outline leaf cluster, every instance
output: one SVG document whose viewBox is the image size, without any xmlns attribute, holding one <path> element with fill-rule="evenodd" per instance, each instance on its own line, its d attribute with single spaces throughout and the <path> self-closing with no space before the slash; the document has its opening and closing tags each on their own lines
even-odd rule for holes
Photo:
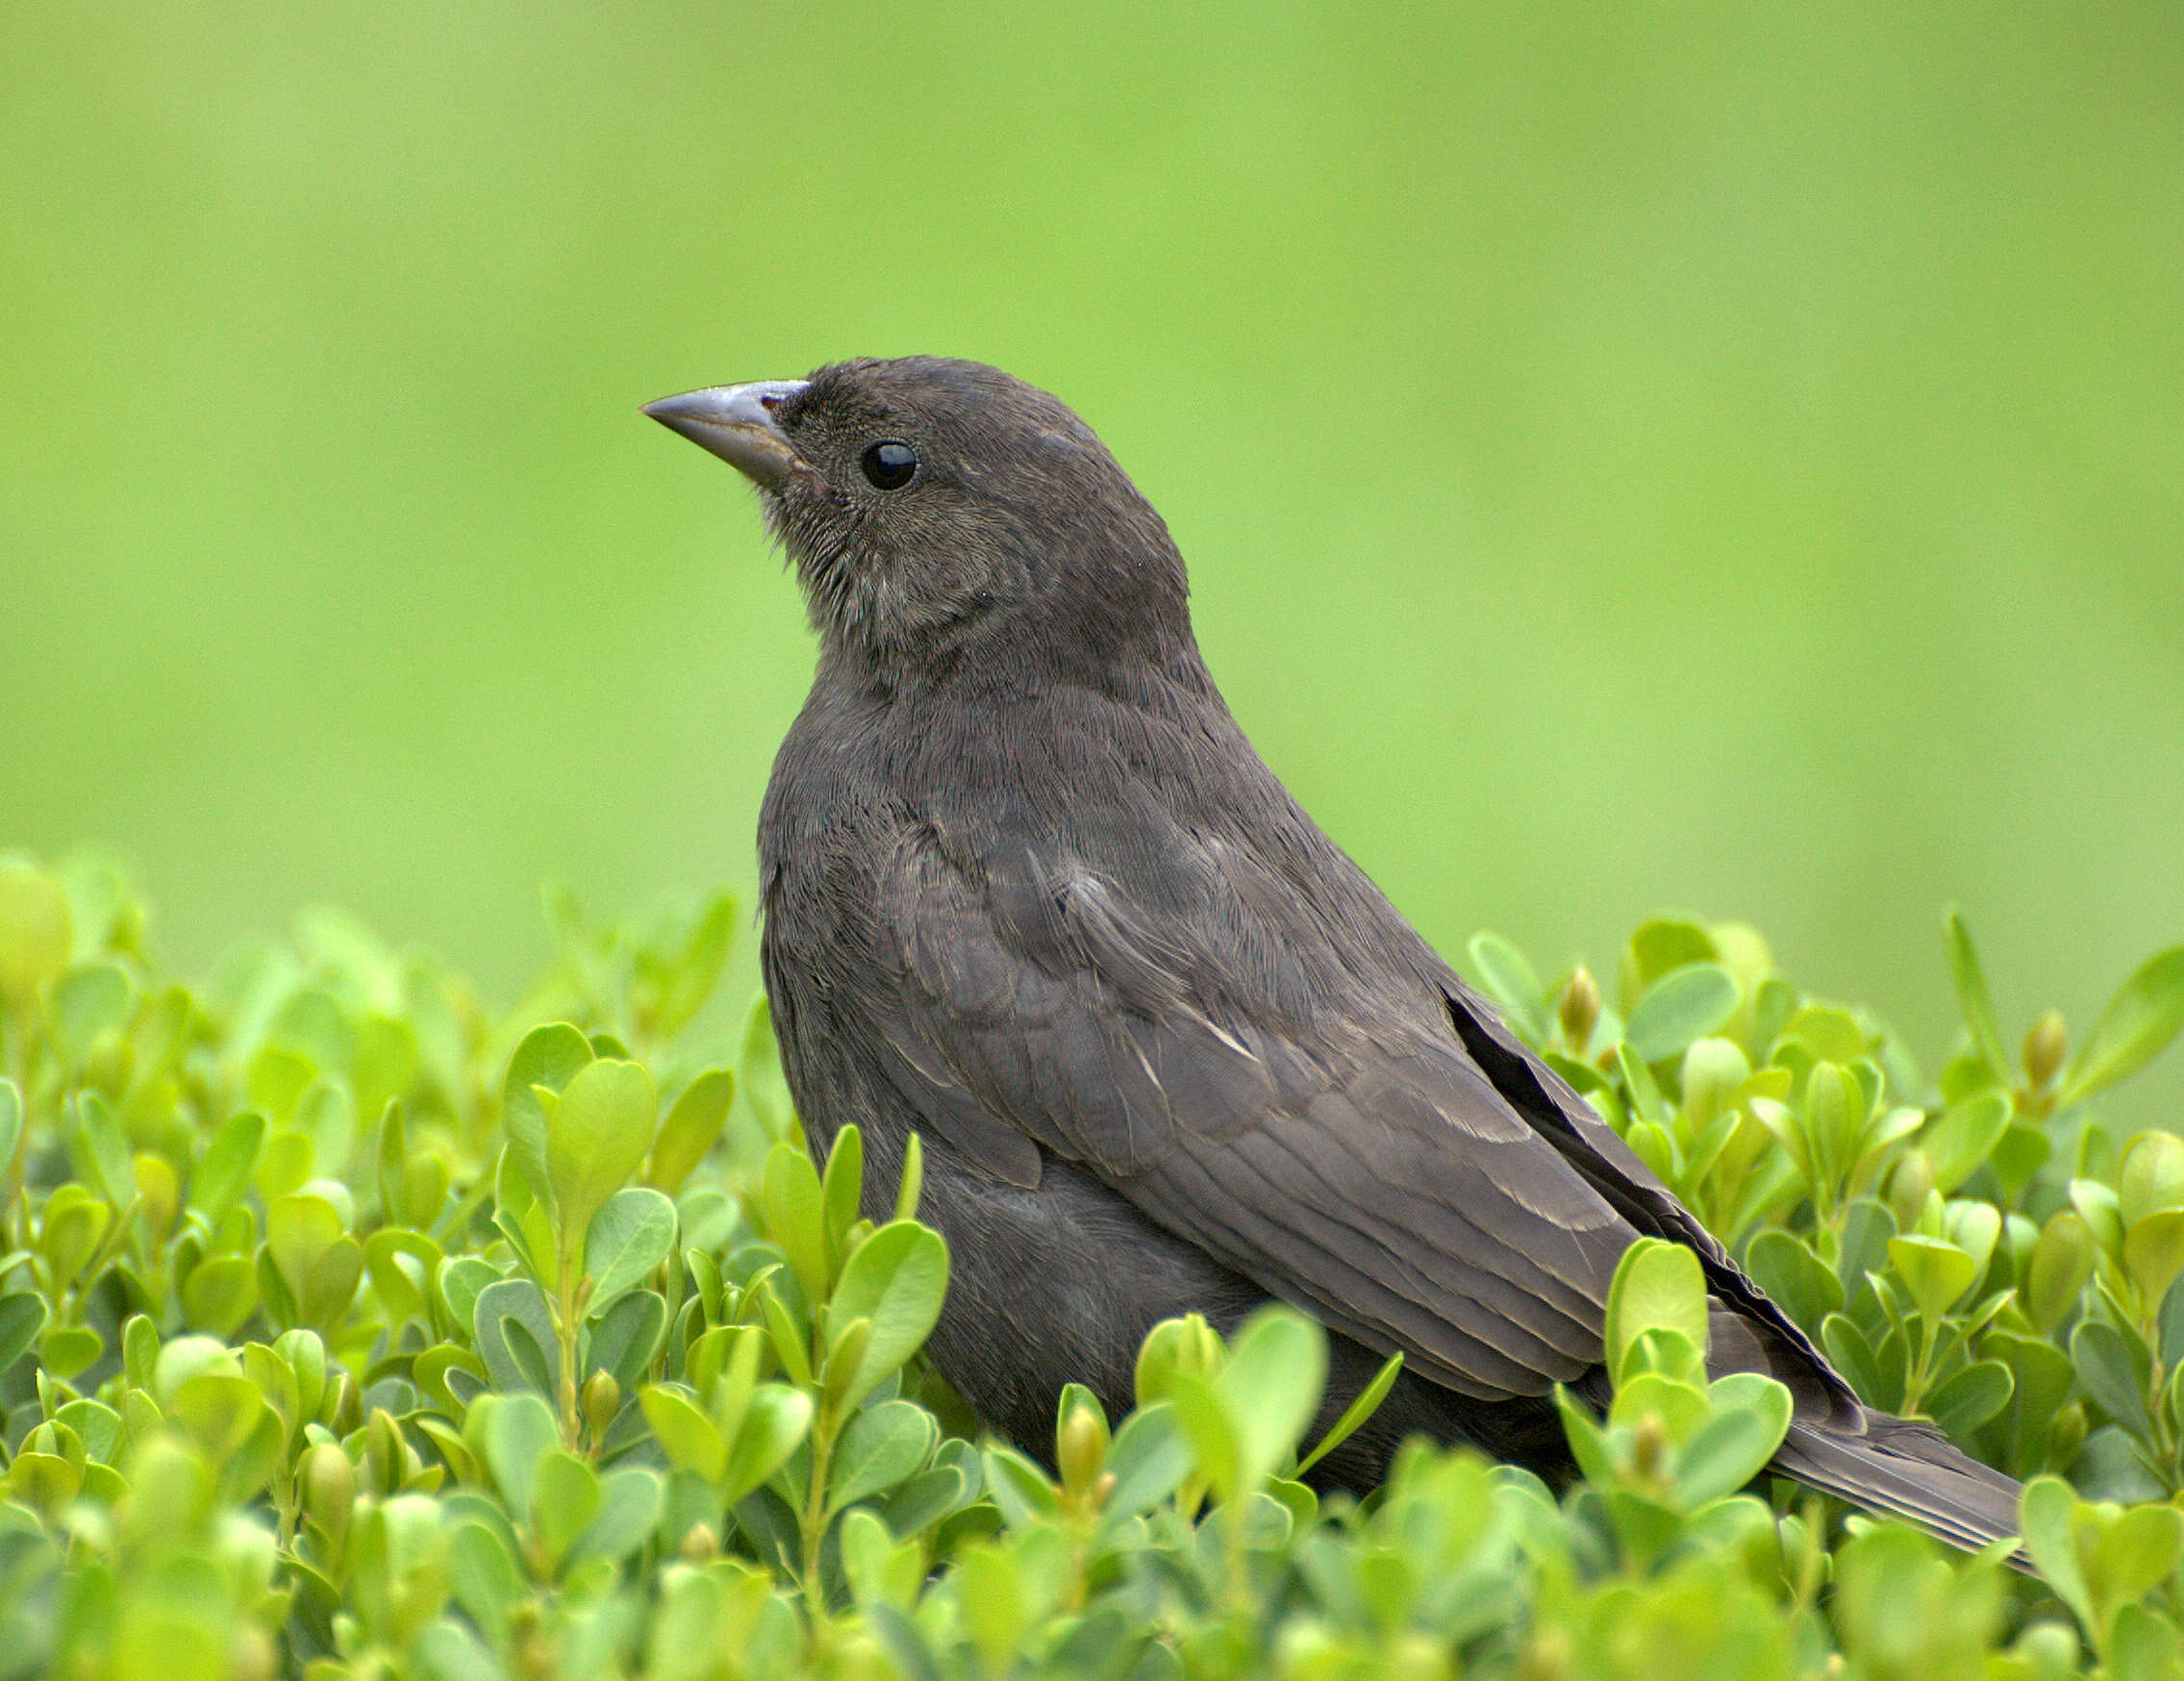
<svg viewBox="0 0 2184 1681">
<path fill-rule="evenodd" d="M 1930 1083 L 1883 1022 L 1795 990 L 1749 929 L 1663 919 L 1632 937 L 1613 1005 L 1582 967 L 1544 985 L 1508 943 L 1481 935 L 1472 956 L 1508 1016 L 1735 1250 L 1874 1403 L 1933 1418 L 1974 1453 L 2030 1479 L 2023 1538 L 2040 1581 L 1853 1517 L 1763 1474 L 1788 1420 L 1787 1393 L 1758 1377 L 1707 1378 L 1704 1290 L 1688 1250 L 1644 1242 L 1627 1255 L 1610 1301 L 1608 1415 L 1562 1400 L 1578 1476 L 1561 1490 L 1466 1451 L 1410 1443 L 1370 1497 L 1319 1499 L 1303 1478 L 1386 1394 L 1396 1361 L 1315 1442 L 1328 1362 L 1318 1325 L 1276 1306 L 1223 1334 L 1194 1317 L 1152 1329 L 1126 1418 L 1071 1385 L 1045 1442 L 985 1439 L 919 1352 L 945 1300 L 947 1247 L 920 1219 L 917 1145 L 881 1170 L 854 1127 L 816 1162 L 786 1097 L 763 1000 L 730 1030 L 715 998 L 734 914 L 724 895 L 602 929 L 555 897 L 556 964 L 515 1012 L 496 1016 L 457 974 L 325 912 L 231 956 L 195 987 L 167 976 L 145 947 L 143 904 L 110 866 L 0 858 L 0 1677 L 1318 1677 L 1686 1673 L 2147 1677 L 2182 1673 L 2184 1143 L 2165 1132 L 2115 1139 L 2096 1106 L 2184 1023 L 2184 953 L 2157 956 L 2075 1046 L 2050 1015 L 2010 1058 L 1962 918 L 1945 930 L 1966 1032 Z"/>
</svg>

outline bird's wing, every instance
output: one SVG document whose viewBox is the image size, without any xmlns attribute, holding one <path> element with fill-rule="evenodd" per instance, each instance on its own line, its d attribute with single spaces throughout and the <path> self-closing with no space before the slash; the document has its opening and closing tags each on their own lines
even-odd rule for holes
<svg viewBox="0 0 2184 1681">
<path fill-rule="evenodd" d="M 1372 1347 L 1404 1349 L 1414 1365 L 1458 1392 L 1488 1399 L 1537 1393 L 1599 1363 L 1607 1284 L 1637 1228 L 1570 1156 L 1503 1096 L 1453 1029 L 1439 986 L 1407 958 L 1391 966 L 1325 908 L 1246 854 L 1207 859 L 1203 843 L 1171 832 L 1134 848 L 1135 863 L 1102 868 L 1063 846 L 998 846 L 967 868 L 928 845 L 905 843 L 881 880 L 881 1018 L 892 1078 L 939 1134 L 1003 1178 L 1037 1183 L 1041 1146 L 1090 1167 L 1155 1220 Z"/>
</svg>

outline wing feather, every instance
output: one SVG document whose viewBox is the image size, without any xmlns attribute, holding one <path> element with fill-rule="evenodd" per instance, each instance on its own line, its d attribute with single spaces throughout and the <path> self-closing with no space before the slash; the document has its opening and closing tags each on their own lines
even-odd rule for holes
<svg viewBox="0 0 2184 1681">
<path fill-rule="evenodd" d="M 1485 1399 L 1541 1392 L 1598 1363 L 1607 1284 L 1633 1230 L 1600 1191 L 1498 1092 L 1441 1015 L 1436 991 L 1421 977 L 1410 996 L 1375 997 L 1376 977 L 1318 925 L 1281 926 L 1262 914 L 1279 886 L 1236 873 L 1250 855 L 1223 847 L 1223 869 L 1137 891 L 1104 860 L 1017 841 L 966 869 L 933 846 L 906 842 L 882 885 L 880 961 L 890 972 L 882 1025 L 907 1095 L 957 1147 L 1014 1184 L 1033 1183 L 1031 1143 L 1093 1170 L 1153 1219 L 1375 1348 L 1402 1348 L 1445 1385 Z"/>
</svg>

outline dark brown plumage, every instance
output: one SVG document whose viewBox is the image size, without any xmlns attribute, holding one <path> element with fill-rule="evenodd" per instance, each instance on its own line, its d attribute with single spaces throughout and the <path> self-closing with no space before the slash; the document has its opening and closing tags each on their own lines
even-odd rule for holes
<svg viewBox="0 0 2184 1681">
<path fill-rule="evenodd" d="M 1418 1428 L 1555 1472 L 1569 1458 L 1548 1396 L 1557 1382 L 1602 1400 L 1603 1301 L 1619 1255 L 1642 1233 L 1680 1240 L 1698 1252 L 1715 1296 L 1713 1363 L 1771 1372 L 1793 1389 L 1797 1414 L 1775 1468 L 1972 1546 L 2014 1529 L 2016 1484 L 1968 1460 L 1929 1427 L 1874 1415 L 1606 1125 L 1502 1025 L 1295 803 L 1237 728 L 1199 658 L 1188 615 L 1184 566 L 1164 524 L 1092 434 L 1057 400 L 981 364 L 925 359 L 839 364 L 799 381 L 695 391 L 646 411 L 748 472 L 800 576 L 821 643 L 815 688 L 781 750 L 761 819 L 765 974 L 793 1094 L 817 1144 L 855 1120 L 887 1185 L 914 1130 L 927 1142 L 925 1212 L 950 1241 L 954 1284 L 931 1352 L 981 1417 L 1034 1448 L 1049 1439 L 1057 1389 L 1074 1379 L 1124 1409 L 1138 1342 L 1156 1319 L 1196 1308 L 1227 1325 L 1271 1295 L 1309 1309 L 1335 1334 L 1330 1411 L 1348 1400 L 1386 1350 L 1405 1351 L 1406 1372 L 1379 1418 L 1328 1467 L 1332 1479 L 1369 1484 L 1399 1436 Z"/>
</svg>

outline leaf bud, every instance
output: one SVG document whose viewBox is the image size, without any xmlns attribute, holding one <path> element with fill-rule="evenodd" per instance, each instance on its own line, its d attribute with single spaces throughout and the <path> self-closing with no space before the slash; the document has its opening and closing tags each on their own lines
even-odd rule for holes
<svg viewBox="0 0 2184 1681">
<path fill-rule="evenodd" d="M 582 1401 L 594 1449 L 602 1443 L 621 1404 L 621 1387 L 612 1373 L 603 1369 L 593 1372 L 583 1387 Z"/>
<path fill-rule="evenodd" d="M 2010 1647 L 2011 1654 L 2024 1661 L 2024 1673 L 2038 1681 L 2058 1681 L 2080 1671 L 2082 1658 L 2081 1647 L 2073 1629 L 2062 1621 L 2052 1618 L 2043 1618 L 2026 1625 Z"/>
<path fill-rule="evenodd" d="M 1081 1403 L 1072 1408 L 1057 1434 L 1057 1463 L 1065 1492 L 1074 1500 L 1082 1501 L 1094 1491 L 1103 1469 L 1109 1434 L 1092 1407 Z"/>
<path fill-rule="evenodd" d="M 721 1544 L 719 1535 L 713 1525 L 701 1522 L 692 1525 L 684 1535 L 679 1547 L 681 1557 L 690 1565 L 703 1566 L 719 1556 Z"/>
<path fill-rule="evenodd" d="M 278 1655 L 269 1637 L 255 1622 L 243 1621 L 237 1626 L 230 1644 L 226 1668 L 226 1681 L 275 1681 L 280 1672 Z"/>
<path fill-rule="evenodd" d="M 66 965 L 72 940 L 71 918 L 66 897 L 58 881 L 20 858 L 0 859 L 0 1004 L 27 1018 L 46 985 L 60 976 Z"/>
<path fill-rule="evenodd" d="M 1735 1102 L 1738 1092 L 1752 1071 L 1742 1048 L 1726 1039 L 1707 1037 L 1694 1041 L 1684 1053 L 1681 1073 L 1681 1116 L 1686 1128 L 1694 1135 L 1711 1124 Z"/>
<path fill-rule="evenodd" d="M 429 1151 L 405 1161 L 402 1171 L 402 1192 L 403 1217 L 409 1224 L 421 1228 L 430 1224 L 439 1215 L 446 1200 L 451 1177 L 447 1161 L 437 1152 Z"/>
<path fill-rule="evenodd" d="M 1936 1175 L 1931 1156 L 1922 1147 L 1913 1146 L 1899 1158 L 1889 1174 L 1886 1199 L 1896 1219 L 1899 1230 L 1908 1231 L 1917 1226 L 1925 1208 L 1928 1195 L 1936 1190 Z"/>
<path fill-rule="evenodd" d="M 1581 964 L 1573 967 L 1566 984 L 1558 1009 L 1559 1024 L 1567 1046 L 1574 1054 L 1582 1056 L 1590 1043 L 1599 1016 L 1601 1000 L 1598 985 L 1589 968 Z"/>
<path fill-rule="evenodd" d="M 306 1515 L 324 1534 L 337 1556 L 344 1545 L 354 1507 L 356 1484 L 354 1466 L 343 1449 L 334 1443 L 319 1443 L 306 1452 L 301 1466 L 302 1504 Z"/>
<path fill-rule="evenodd" d="M 1577 1670 L 1575 1643 L 1569 1628 L 1559 1625 L 1536 1628 L 1527 1642 L 1517 1668 L 1517 1674 L 1524 1681 L 1563 1681 Z"/>
<path fill-rule="evenodd" d="M 398 1424 L 386 1409 L 375 1406 L 364 1428 L 364 1454 L 363 1468 L 366 1486 L 378 1493 L 390 1494 L 400 1492 L 407 1473 L 407 1451 Z"/>
<path fill-rule="evenodd" d="M 1632 1445 L 1634 1468 L 1640 1475 L 1649 1481 L 1656 1480 L 1662 1475 L 1670 1443 L 1666 1425 L 1658 1413 L 1647 1412 L 1639 1420 L 1634 1430 Z"/>
<path fill-rule="evenodd" d="M 1218 1376 L 1227 1358 L 1220 1338 L 1201 1316 L 1195 1313 L 1159 1322 L 1145 1336 L 1135 1367 L 1135 1392 L 1140 1407 L 1168 1397 L 1177 1374 L 1188 1373 L 1210 1380 Z"/>
<path fill-rule="evenodd" d="M 327 1424 L 335 1436 L 345 1437 L 362 1427 L 364 1420 L 360 1392 L 353 1376 L 345 1369 L 340 1372 L 336 1388 L 335 1401 Z"/>
<path fill-rule="evenodd" d="M 2084 1443 L 2088 1431 L 2087 1416 L 2082 1402 L 2072 1400 L 2058 1410 L 2050 1423 L 2047 1434 L 2046 1468 L 2056 1471 L 2066 1471 L 2074 1464 Z"/>
<path fill-rule="evenodd" d="M 2021 1051 L 2030 1089 L 2035 1092 L 2045 1091 L 2053 1080 L 2064 1063 L 2068 1042 L 2065 1023 L 2061 1012 L 2052 1009 L 2040 1016 L 2028 1033 Z"/>
<path fill-rule="evenodd" d="M 2121 1216 L 2126 1231 L 2153 1211 L 2184 1207 L 2184 1139 L 2167 1131 L 2149 1130 L 2135 1135 L 2126 1146 L 2118 1174 L 2117 1187 Z"/>
</svg>

